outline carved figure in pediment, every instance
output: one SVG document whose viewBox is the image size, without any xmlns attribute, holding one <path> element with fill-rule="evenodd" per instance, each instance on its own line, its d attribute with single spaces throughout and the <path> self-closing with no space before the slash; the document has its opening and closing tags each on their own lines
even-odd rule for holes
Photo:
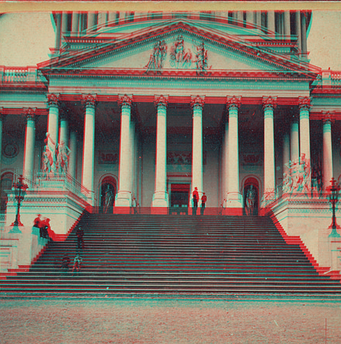
<svg viewBox="0 0 341 344">
<path fill-rule="evenodd" d="M 152 71 L 161 72 L 167 52 L 167 46 L 164 40 L 156 42 L 153 49 L 153 53 L 150 56 L 150 57 L 148 64 L 144 67 L 147 68 L 147 72 Z"/>
<path fill-rule="evenodd" d="M 195 62 L 196 64 L 196 68 L 197 74 L 201 75 L 206 73 L 208 68 L 208 60 L 207 51 L 205 48 L 204 42 L 201 42 L 200 44 L 196 46 L 197 51 L 196 54 L 196 58 Z"/>
<path fill-rule="evenodd" d="M 184 40 L 182 35 L 179 35 L 171 48 L 170 57 L 170 65 L 173 67 L 179 68 L 183 68 L 190 67 L 190 66 L 192 62 L 192 53 L 189 48 L 186 52 L 186 50 L 184 44 Z"/>
</svg>

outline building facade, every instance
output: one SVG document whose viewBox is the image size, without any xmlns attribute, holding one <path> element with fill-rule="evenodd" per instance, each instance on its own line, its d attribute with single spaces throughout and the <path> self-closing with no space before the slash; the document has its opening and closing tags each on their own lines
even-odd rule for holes
<svg viewBox="0 0 341 344">
<path fill-rule="evenodd" d="M 23 174 L 32 193 L 30 200 L 37 201 L 44 190 L 66 190 L 77 196 L 78 207 L 99 207 L 101 212 L 130 213 L 133 206 L 140 212 L 165 213 L 172 211 L 188 213 L 192 205 L 192 192 L 197 186 L 200 198 L 204 191 L 207 196 L 207 214 L 260 214 L 265 209 L 280 213 L 282 226 L 290 229 L 288 209 L 300 198 L 307 214 L 316 206 L 323 208 L 324 221 L 329 220 L 328 203 L 322 196 L 332 177 L 340 181 L 340 155 L 341 73 L 323 70 L 309 64 L 307 38 L 311 17 L 308 11 L 166 13 L 162 12 L 138 13 L 134 12 L 52 13 L 57 35 L 50 59 L 33 67 L 1 67 L 0 128 L 2 147 L 1 186 L 2 209 L 7 208 L 8 192 L 18 175 Z M 64 234 L 77 216 L 73 214 L 73 220 L 65 226 Z M 62 179 L 64 187 L 57 186 Z"/>
</svg>

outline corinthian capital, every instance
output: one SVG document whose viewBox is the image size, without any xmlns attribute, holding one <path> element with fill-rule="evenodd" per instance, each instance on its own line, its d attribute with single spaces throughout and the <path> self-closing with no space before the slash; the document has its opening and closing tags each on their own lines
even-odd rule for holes
<svg viewBox="0 0 341 344">
<path fill-rule="evenodd" d="M 168 96 L 164 96 L 162 95 L 158 96 L 156 95 L 155 97 L 154 104 L 157 108 L 160 104 L 162 106 L 167 107 L 168 103 Z"/>
<path fill-rule="evenodd" d="M 192 108 L 196 106 L 200 106 L 202 108 L 204 107 L 205 97 L 199 96 L 199 95 L 197 96 L 192 96 L 191 99 L 191 106 Z"/>
<path fill-rule="evenodd" d="M 90 107 L 95 108 L 97 104 L 97 95 L 95 94 L 83 94 L 82 97 L 82 102 L 85 107 Z"/>
<path fill-rule="evenodd" d="M 119 95 L 118 102 L 118 103 L 121 107 L 124 106 L 130 106 L 131 108 L 132 102 L 132 97 L 129 96 L 125 94 L 126 95 Z"/>
<path fill-rule="evenodd" d="M 266 97 L 264 96 L 262 101 L 264 110 L 269 108 L 273 109 L 276 108 L 277 104 L 277 97 L 274 97 L 270 96 Z"/>
<path fill-rule="evenodd" d="M 49 93 L 51 94 L 47 94 L 47 97 L 49 106 L 53 106 L 58 107 L 59 103 L 60 94 L 59 96 L 59 94 L 55 94 Z"/>
<path fill-rule="evenodd" d="M 34 120 L 35 118 L 36 108 L 23 108 L 23 114 L 26 118 L 28 120 Z"/>
<path fill-rule="evenodd" d="M 231 108 L 239 108 L 241 104 L 241 96 L 227 96 L 226 103 L 228 109 Z"/>
<path fill-rule="evenodd" d="M 311 101 L 310 102 L 310 97 L 299 97 L 298 102 L 300 110 L 301 109 L 308 110 L 310 109 L 310 105 Z"/>
</svg>

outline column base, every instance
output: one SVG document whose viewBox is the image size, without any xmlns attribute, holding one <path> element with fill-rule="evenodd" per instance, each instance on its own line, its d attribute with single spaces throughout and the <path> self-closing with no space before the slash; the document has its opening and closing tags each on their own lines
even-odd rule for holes
<svg viewBox="0 0 341 344">
<path fill-rule="evenodd" d="M 152 207 L 164 207 L 168 208 L 168 194 L 165 192 L 155 192 L 153 196 Z"/>
<path fill-rule="evenodd" d="M 115 208 L 122 207 L 128 207 L 130 208 L 132 204 L 132 197 L 131 192 L 127 191 L 119 191 L 117 195 L 116 194 L 115 204 Z"/>
<path fill-rule="evenodd" d="M 242 216 L 243 214 L 243 202 L 242 197 L 240 193 L 228 193 L 227 198 L 226 205 L 224 209 L 223 210 L 223 214 L 226 215 L 233 215 Z"/>
<path fill-rule="evenodd" d="M 125 206 L 117 206 L 115 205 L 113 209 L 113 213 L 116 214 L 131 214 L 133 213 L 133 209 L 131 207 Z"/>
</svg>

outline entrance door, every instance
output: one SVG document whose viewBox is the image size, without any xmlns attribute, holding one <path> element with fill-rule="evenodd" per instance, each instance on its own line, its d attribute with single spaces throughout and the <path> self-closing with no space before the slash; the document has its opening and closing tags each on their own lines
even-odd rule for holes
<svg viewBox="0 0 341 344">
<path fill-rule="evenodd" d="M 259 184 L 256 178 L 250 177 L 245 181 L 244 186 L 244 211 L 246 215 L 258 215 L 259 199 Z"/>
<path fill-rule="evenodd" d="M 101 186 L 101 209 L 103 213 L 113 213 L 113 208 L 115 199 L 116 191 L 116 182 L 114 178 L 110 176 L 106 176 L 102 181 Z"/>
<path fill-rule="evenodd" d="M 189 199 L 190 189 L 190 184 L 171 184 L 171 209 L 170 213 L 185 214 L 189 213 L 188 212 Z"/>
</svg>

